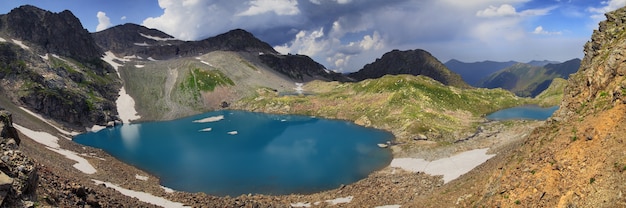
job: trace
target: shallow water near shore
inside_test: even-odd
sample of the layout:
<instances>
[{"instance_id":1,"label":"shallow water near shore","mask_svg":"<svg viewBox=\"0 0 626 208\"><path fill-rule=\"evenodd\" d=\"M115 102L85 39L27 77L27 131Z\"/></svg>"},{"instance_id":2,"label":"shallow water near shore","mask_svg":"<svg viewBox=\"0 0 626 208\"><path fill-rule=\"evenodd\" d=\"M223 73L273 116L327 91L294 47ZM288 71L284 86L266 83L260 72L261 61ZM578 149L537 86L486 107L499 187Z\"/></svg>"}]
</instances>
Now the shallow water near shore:
<instances>
[{"instance_id":1,"label":"shallow water near shore","mask_svg":"<svg viewBox=\"0 0 626 208\"><path fill-rule=\"evenodd\" d=\"M543 108L538 106L532 105L528 105L526 106L520 106L501 110L493 113L486 116L487 119L492 120L504 120L517 119L538 120L545 120L551 116L560 106L555 106L547 108Z\"/></svg>"},{"instance_id":2,"label":"shallow water near shore","mask_svg":"<svg viewBox=\"0 0 626 208\"><path fill-rule=\"evenodd\" d=\"M144 170L160 178L162 185L176 190L190 192L202 192L213 195L223 196L227 195L234 196L251 193L268 194L312 193L336 188L343 184L349 184L366 177L372 172L386 167L392 159L391 150L379 148L377 144L393 139L393 135L385 131L359 126L349 122L314 118L305 116L277 115L239 111L217 111L170 121L140 123L109 128L76 136L74 142L102 149L120 160Z\"/></svg>"}]
</instances>

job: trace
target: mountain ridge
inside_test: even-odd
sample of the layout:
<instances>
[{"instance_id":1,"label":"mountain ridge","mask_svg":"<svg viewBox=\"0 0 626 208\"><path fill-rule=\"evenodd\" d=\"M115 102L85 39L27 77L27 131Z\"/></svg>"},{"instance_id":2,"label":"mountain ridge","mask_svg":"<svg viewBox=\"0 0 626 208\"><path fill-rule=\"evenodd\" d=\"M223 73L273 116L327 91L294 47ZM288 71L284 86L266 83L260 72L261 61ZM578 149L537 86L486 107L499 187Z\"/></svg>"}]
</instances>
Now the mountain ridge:
<instances>
[{"instance_id":1,"label":"mountain ridge","mask_svg":"<svg viewBox=\"0 0 626 208\"><path fill-rule=\"evenodd\" d=\"M400 51L396 49L384 54L373 62L365 65L364 67L356 72L346 75L356 81L361 81L367 79L372 79L379 78L385 75L397 75L401 74L422 75L430 77L444 84L463 88L467 88L470 86L462 80L461 76L451 71L443 64L428 52L424 50L420 49Z\"/></svg>"},{"instance_id":2,"label":"mountain ridge","mask_svg":"<svg viewBox=\"0 0 626 208\"><path fill-rule=\"evenodd\" d=\"M577 71L580 66L581 59L576 58L562 63L554 64L547 64L544 66L537 66L525 63L517 63L509 67L505 68L493 73L479 82L477 86L487 88L501 88L512 91L519 96L528 97L534 97L546 89L550 84L554 78L562 78L567 79L569 75Z\"/></svg>"}]
</instances>

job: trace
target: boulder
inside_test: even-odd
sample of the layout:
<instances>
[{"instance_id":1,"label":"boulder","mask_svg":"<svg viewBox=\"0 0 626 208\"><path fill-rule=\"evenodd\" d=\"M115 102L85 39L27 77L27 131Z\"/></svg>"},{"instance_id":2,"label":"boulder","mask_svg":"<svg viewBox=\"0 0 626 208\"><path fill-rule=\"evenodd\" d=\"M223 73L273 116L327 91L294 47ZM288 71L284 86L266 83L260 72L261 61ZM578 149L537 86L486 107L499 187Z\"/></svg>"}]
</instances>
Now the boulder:
<instances>
[{"instance_id":1,"label":"boulder","mask_svg":"<svg viewBox=\"0 0 626 208\"><path fill-rule=\"evenodd\" d=\"M417 141L422 140L428 140L428 137L426 135L422 134L418 134L414 139L415 140L419 140Z\"/></svg>"}]
</instances>

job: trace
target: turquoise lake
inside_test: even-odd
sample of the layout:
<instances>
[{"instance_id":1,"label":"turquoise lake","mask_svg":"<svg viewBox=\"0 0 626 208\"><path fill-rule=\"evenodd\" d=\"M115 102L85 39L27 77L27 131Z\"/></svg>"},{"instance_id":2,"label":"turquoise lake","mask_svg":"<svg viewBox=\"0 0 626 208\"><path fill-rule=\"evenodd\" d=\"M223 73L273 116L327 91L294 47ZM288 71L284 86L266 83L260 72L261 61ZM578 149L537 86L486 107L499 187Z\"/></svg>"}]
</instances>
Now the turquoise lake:
<instances>
[{"instance_id":1,"label":"turquoise lake","mask_svg":"<svg viewBox=\"0 0 626 208\"><path fill-rule=\"evenodd\" d=\"M501 120L518 119L541 120L545 120L551 116L558 108L558 106L548 107L550 108L544 108L537 106L531 105L526 106L522 106L510 108L498 111L493 113L486 116L487 119L492 120Z\"/></svg>"},{"instance_id":2,"label":"turquoise lake","mask_svg":"<svg viewBox=\"0 0 626 208\"><path fill-rule=\"evenodd\" d=\"M336 188L343 184L349 184L366 177L371 173L388 166L393 156L389 149L380 148L376 145L393 139L393 135L384 131L363 127L346 121L330 120L304 116L277 115L239 111L216 111L171 121L129 124L78 135L73 140L78 143L102 149L120 160L146 171L160 178L162 185L176 190L190 192L200 192L220 196L234 196L251 193L269 194L274 195L296 193L311 193Z\"/></svg>"}]
</instances>

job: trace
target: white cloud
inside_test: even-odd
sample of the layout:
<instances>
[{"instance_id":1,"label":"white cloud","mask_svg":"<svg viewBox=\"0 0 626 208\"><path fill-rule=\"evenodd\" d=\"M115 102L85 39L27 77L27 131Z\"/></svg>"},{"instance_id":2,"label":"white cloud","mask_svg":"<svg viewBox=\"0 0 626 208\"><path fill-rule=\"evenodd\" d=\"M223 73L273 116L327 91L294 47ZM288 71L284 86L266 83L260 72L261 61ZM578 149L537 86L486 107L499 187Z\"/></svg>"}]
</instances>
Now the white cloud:
<instances>
[{"instance_id":1,"label":"white cloud","mask_svg":"<svg viewBox=\"0 0 626 208\"><path fill-rule=\"evenodd\" d=\"M324 60L330 64L328 67L336 71L344 71L348 69L347 67L352 65L351 61L353 56L358 55L362 55L363 53L380 52L385 48L385 44L379 32L375 31L370 35L364 35L361 40L342 43L340 39L347 33L337 31L340 27L336 21L332 30L327 37L324 35L323 28L313 31L301 31L296 35L294 40L286 44L273 47L279 52L285 54L290 53L301 54Z\"/></svg>"},{"instance_id":2,"label":"white cloud","mask_svg":"<svg viewBox=\"0 0 626 208\"><path fill-rule=\"evenodd\" d=\"M495 17L508 16L512 16L517 15L516 9L512 6L508 4L504 4L499 7L491 6L491 5L487 8L476 13L476 16L481 17Z\"/></svg>"},{"instance_id":3,"label":"white cloud","mask_svg":"<svg viewBox=\"0 0 626 208\"><path fill-rule=\"evenodd\" d=\"M518 16L540 16L548 14L552 10L557 7L551 7L539 9L533 9L525 10L521 12L517 12L515 7L509 4L504 4L499 7L491 6L491 5L487 8L483 10L476 11L476 16L481 17L495 17Z\"/></svg>"},{"instance_id":4,"label":"white cloud","mask_svg":"<svg viewBox=\"0 0 626 208\"><path fill-rule=\"evenodd\" d=\"M608 12L616 10L622 7L626 6L626 0L610 0L608 1L602 1L601 3L602 7L589 7L587 10L592 13L591 18L597 21L600 21L605 19L604 14Z\"/></svg>"},{"instance_id":5,"label":"white cloud","mask_svg":"<svg viewBox=\"0 0 626 208\"><path fill-rule=\"evenodd\" d=\"M347 4L353 1L351 0L331 0L329 1L335 2L339 4ZM308 0L312 3L317 5L321 5L322 4L321 0Z\"/></svg>"},{"instance_id":6,"label":"white cloud","mask_svg":"<svg viewBox=\"0 0 626 208\"><path fill-rule=\"evenodd\" d=\"M98 24L96 28L96 32L104 30L112 26L112 23L110 22L110 18L106 16L106 13L101 11L98 11L96 17L97 15L98 20Z\"/></svg>"},{"instance_id":7,"label":"white cloud","mask_svg":"<svg viewBox=\"0 0 626 208\"><path fill-rule=\"evenodd\" d=\"M122 20L126 20L128 18L125 16L123 16L119 19Z\"/></svg>"},{"instance_id":8,"label":"white cloud","mask_svg":"<svg viewBox=\"0 0 626 208\"><path fill-rule=\"evenodd\" d=\"M544 30L542 26L537 26L532 33L534 34L541 35L561 35L562 33L563 32L557 31L548 31Z\"/></svg>"},{"instance_id":9,"label":"white cloud","mask_svg":"<svg viewBox=\"0 0 626 208\"><path fill-rule=\"evenodd\" d=\"M312 31L300 31L295 35L295 39L289 44L286 44L279 46L274 47L276 51L285 54L289 53L302 54L310 56L316 56L320 54L324 50L329 48L330 43L328 39L323 39L324 35L323 28L319 28L318 30Z\"/></svg>"},{"instance_id":10,"label":"white cloud","mask_svg":"<svg viewBox=\"0 0 626 208\"><path fill-rule=\"evenodd\" d=\"M296 0L253 0L249 2L250 6L246 11L236 14L239 16L252 16L266 13L273 12L278 15L296 15L300 13L300 11L297 6L298 4Z\"/></svg>"}]
</instances>

